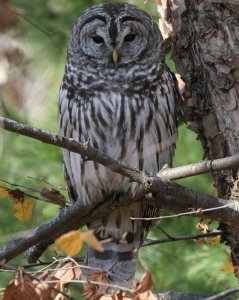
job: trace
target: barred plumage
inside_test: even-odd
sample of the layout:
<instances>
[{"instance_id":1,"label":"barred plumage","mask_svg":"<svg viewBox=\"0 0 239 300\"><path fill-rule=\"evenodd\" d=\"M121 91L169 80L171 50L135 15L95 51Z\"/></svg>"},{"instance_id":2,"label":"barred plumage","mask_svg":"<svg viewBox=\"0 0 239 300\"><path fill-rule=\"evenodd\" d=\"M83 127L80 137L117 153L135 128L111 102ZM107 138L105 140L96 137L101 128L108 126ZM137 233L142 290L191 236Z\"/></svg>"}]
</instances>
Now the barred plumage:
<instances>
[{"instance_id":1,"label":"barred plumage","mask_svg":"<svg viewBox=\"0 0 239 300\"><path fill-rule=\"evenodd\" d=\"M77 20L68 44L68 50L67 63L59 97L59 120L60 134L83 142L89 140L92 145L116 159L135 168L154 174L165 164L171 164L177 135L177 103L179 96L176 80L164 64L163 41L157 26L145 12L130 4L105 4L95 6L88 10ZM87 264L93 267L98 267L109 273L109 279L113 281L130 280L135 273L137 262L137 253L152 224L140 220L132 221L129 217L159 216L158 209L153 208L146 203L137 203L115 210L103 219L90 223L88 227L93 228L98 239L112 239L108 243L104 244L106 251L102 253L97 253L92 249L88 249ZM77 200L97 204L110 198L116 198L127 193L133 196L138 187L138 183L131 183L128 178L112 172L106 168L77 154L63 150L63 156L66 181L72 201ZM117 56L113 57L113 52L117 50Z\"/></svg>"}]
</instances>

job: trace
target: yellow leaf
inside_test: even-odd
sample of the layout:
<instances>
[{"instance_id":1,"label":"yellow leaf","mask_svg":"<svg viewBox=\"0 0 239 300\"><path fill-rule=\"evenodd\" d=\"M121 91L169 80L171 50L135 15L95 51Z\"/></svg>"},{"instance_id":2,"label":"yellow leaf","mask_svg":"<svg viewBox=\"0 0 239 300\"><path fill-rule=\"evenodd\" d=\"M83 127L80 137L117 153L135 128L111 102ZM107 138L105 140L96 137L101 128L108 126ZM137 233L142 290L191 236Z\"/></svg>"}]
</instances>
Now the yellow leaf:
<instances>
[{"instance_id":1,"label":"yellow leaf","mask_svg":"<svg viewBox=\"0 0 239 300\"><path fill-rule=\"evenodd\" d=\"M9 197L8 188L7 190L7 185L3 183L3 184L0 185L0 199L6 198Z\"/></svg>"},{"instance_id":2,"label":"yellow leaf","mask_svg":"<svg viewBox=\"0 0 239 300\"><path fill-rule=\"evenodd\" d=\"M218 236L217 236L210 238L209 243L210 246L214 246L220 239L222 237Z\"/></svg>"},{"instance_id":3,"label":"yellow leaf","mask_svg":"<svg viewBox=\"0 0 239 300\"><path fill-rule=\"evenodd\" d=\"M194 239L194 242L198 244L202 245L207 243L207 239L205 238L202 238L198 239Z\"/></svg>"},{"instance_id":4,"label":"yellow leaf","mask_svg":"<svg viewBox=\"0 0 239 300\"><path fill-rule=\"evenodd\" d=\"M13 204L13 205L15 212L15 216L19 221L24 222L28 221L32 216L33 206L33 200L32 200L28 198L23 198L25 199L17 201L15 200Z\"/></svg>"},{"instance_id":5,"label":"yellow leaf","mask_svg":"<svg viewBox=\"0 0 239 300\"><path fill-rule=\"evenodd\" d=\"M84 232L82 234L82 239L91 247L95 250L99 252L104 252L104 249L102 245L97 239L93 233L93 231L92 230L88 230L90 231Z\"/></svg>"},{"instance_id":6,"label":"yellow leaf","mask_svg":"<svg viewBox=\"0 0 239 300\"><path fill-rule=\"evenodd\" d=\"M228 264L226 265L222 268L222 272L225 273L234 273L234 268L232 264Z\"/></svg>"},{"instance_id":7,"label":"yellow leaf","mask_svg":"<svg viewBox=\"0 0 239 300\"><path fill-rule=\"evenodd\" d=\"M83 244L82 233L78 231L71 231L65 234L64 234L57 239L56 238L56 242L58 245L58 251L64 252L66 255L70 256L74 256L80 252L82 248Z\"/></svg>"}]
</instances>

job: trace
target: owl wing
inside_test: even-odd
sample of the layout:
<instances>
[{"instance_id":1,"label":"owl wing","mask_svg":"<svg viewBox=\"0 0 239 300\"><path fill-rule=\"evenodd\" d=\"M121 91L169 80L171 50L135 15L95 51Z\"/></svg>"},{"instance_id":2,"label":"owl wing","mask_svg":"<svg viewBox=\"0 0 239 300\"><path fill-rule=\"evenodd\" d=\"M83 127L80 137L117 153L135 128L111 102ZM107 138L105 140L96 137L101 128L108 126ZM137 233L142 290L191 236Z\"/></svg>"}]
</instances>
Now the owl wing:
<instances>
[{"instance_id":1,"label":"owl wing","mask_svg":"<svg viewBox=\"0 0 239 300\"><path fill-rule=\"evenodd\" d=\"M77 110L76 105L77 95L71 87L69 87L63 77L63 81L60 90L59 96L58 115L59 135L68 138L73 138L79 141L79 138L75 136L78 129L79 131L79 122L77 114L76 116ZM65 182L66 182L69 195L71 201L76 201L78 198L75 180L73 172L71 154L68 150L62 149L63 157L63 163Z\"/></svg>"}]
</instances>

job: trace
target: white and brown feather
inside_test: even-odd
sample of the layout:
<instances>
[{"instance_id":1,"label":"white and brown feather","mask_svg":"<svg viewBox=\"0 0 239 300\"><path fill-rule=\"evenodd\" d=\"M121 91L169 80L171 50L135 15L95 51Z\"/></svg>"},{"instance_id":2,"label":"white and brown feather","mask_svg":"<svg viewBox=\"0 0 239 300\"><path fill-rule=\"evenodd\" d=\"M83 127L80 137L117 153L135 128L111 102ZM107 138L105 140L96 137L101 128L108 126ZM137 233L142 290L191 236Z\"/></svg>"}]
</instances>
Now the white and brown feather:
<instances>
[{"instance_id":1,"label":"white and brown feather","mask_svg":"<svg viewBox=\"0 0 239 300\"><path fill-rule=\"evenodd\" d=\"M61 135L83 142L89 140L94 147L129 166L155 174L165 164L171 164L177 137L177 119L179 94L175 77L164 64L161 36L156 26L146 14L134 6L125 4L106 4L94 7L86 12L76 23L68 47L68 59L59 97L59 126ZM135 272L137 261L137 252L152 224L148 222L132 221L130 217L159 216L159 210L145 204L134 203L129 207L124 207L114 211L103 219L90 223L89 227L94 229L96 236L100 239L112 238L111 242L105 244L106 251L102 254L98 253L91 249L88 250L88 264L111 273L110 279L114 281L131 279ZM95 25L95 19L105 18L108 31L113 18L115 23L118 17L119 21L115 30L120 31L122 18L128 22L125 16L144 19L146 30L150 30L155 34L155 41L149 50L145 49L144 53L135 62L116 65L112 62L102 62L83 54L76 35L80 36L80 31L86 26ZM138 183L133 183L127 178L113 172L101 165L86 159L78 154L63 150L63 156L66 180L72 201L82 201L86 204L97 204L110 198L116 198L123 194L133 195L138 187ZM150 57L154 52L155 60Z\"/></svg>"}]
</instances>

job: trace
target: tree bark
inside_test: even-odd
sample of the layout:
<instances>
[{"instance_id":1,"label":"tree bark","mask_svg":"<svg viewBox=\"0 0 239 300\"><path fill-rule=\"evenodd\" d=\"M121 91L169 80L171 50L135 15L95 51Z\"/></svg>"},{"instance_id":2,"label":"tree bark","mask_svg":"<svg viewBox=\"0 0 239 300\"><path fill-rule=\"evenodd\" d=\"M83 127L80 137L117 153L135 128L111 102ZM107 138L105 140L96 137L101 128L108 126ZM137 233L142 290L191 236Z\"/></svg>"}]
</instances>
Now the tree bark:
<instances>
[{"instance_id":1,"label":"tree bark","mask_svg":"<svg viewBox=\"0 0 239 300\"><path fill-rule=\"evenodd\" d=\"M184 93L185 99L185 118L191 130L195 131L203 146L205 156L209 159L215 159L237 154L239 149L239 1L226 1L212 0L208 1L192 0L163 0L158 3L161 16L161 28L163 28L165 37L171 37L171 54L176 64L177 70L186 84ZM238 167L227 171L212 172L219 198L239 200L239 176ZM238 278L239 262L239 233L222 222L219 227L223 230L222 241L231 247L232 262L235 268L235 273Z\"/></svg>"}]
</instances>

